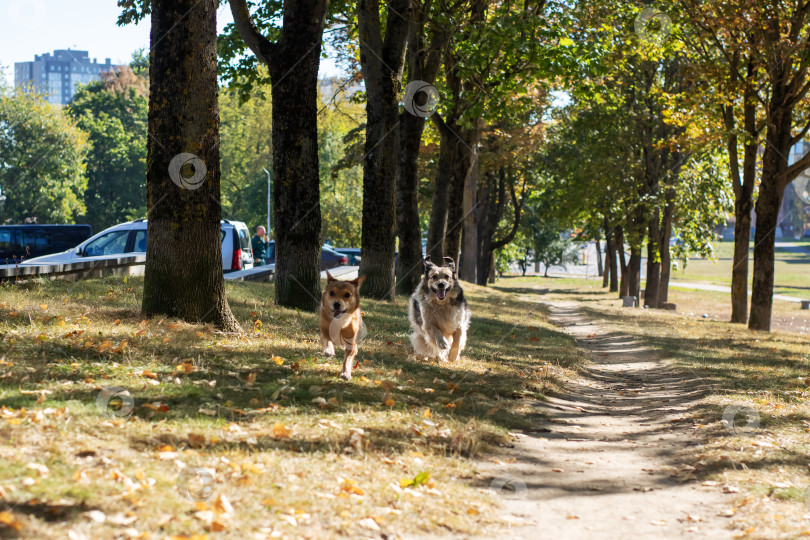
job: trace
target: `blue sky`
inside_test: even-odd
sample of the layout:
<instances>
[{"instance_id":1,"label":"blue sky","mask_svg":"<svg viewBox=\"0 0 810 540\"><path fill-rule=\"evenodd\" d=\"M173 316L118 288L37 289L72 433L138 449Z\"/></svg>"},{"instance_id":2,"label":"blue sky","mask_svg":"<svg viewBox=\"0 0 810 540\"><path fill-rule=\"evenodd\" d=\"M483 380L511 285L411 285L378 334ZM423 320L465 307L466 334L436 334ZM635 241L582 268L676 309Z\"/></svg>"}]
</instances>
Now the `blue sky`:
<instances>
[{"instance_id":1,"label":"blue sky","mask_svg":"<svg viewBox=\"0 0 810 540\"><path fill-rule=\"evenodd\" d=\"M149 47L149 20L144 20L139 25L117 26L116 21L121 10L115 0L0 0L0 65L4 69L6 80L13 83L12 69L15 62L32 61L35 55L67 48L89 51L90 58L97 58L101 63L107 57L117 64L127 63L136 49ZM220 29L233 20L227 4L219 9L218 24ZM322 60L322 75L336 75L338 71L330 60Z\"/></svg>"}]
</instances>

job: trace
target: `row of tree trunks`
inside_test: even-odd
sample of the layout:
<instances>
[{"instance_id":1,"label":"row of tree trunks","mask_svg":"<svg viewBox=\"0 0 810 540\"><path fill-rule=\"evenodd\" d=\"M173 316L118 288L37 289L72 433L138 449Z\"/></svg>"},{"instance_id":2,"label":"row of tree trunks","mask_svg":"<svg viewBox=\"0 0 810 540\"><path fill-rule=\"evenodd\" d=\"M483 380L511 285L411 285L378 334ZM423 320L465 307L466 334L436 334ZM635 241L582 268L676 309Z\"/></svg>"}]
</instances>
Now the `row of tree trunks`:
<instances>
[{"instance_id":1,"label":"row of tree trunks","mask_svg":"<svg viewBox=\"0 0 810 540\"><path fill-rule=\"evenodd\" d=\"M490 279L494 277L494 251L504 246L513 240L519 228L525 191L521 193L520 199L516 194L515 179L502 165L496 173L490 171L485 175L486 181L477 194L479 205L476 211L477 217L477 244L472 248L474 256L473 264L477 264L476 283L485 286ZM507 201L511 201L513 212L513 219L511 228L502 238L496 239L495 234L507 207Z\"/></svg>"}]
</instances>

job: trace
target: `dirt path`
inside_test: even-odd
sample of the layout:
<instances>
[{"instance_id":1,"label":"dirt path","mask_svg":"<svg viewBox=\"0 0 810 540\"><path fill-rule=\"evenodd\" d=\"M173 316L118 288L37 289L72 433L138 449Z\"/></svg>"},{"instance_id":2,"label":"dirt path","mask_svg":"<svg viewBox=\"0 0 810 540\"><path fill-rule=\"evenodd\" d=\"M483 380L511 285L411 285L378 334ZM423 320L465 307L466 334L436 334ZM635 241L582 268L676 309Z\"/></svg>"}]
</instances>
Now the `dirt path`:
<instances>
[{"instance_id":1,"label":"dirt path","mask_svg":"<svg viewBox=\"0 0 810 540\"><path fill-rule=\"evenodd\" d=\"M701 395L700 384L676 370L628 336L613 334L585 319L575 302L548 303L553 321L578 341L591 357L581 379L571 384L567 395L558 395L539 405L549 417L538 432L516 437L515 447L504 451L499 463L488 464L483 472L493 478L491 487L507 484L501 492L504 516L515 524L499 535L516 539L633 538L730 538L729 518L719 515L729 508L733 495L723 493L720 486L705 486L691 478L689 466L678 457L683 450L700 443L690 421L681 421Z\"/></svg>"}]
</instances>

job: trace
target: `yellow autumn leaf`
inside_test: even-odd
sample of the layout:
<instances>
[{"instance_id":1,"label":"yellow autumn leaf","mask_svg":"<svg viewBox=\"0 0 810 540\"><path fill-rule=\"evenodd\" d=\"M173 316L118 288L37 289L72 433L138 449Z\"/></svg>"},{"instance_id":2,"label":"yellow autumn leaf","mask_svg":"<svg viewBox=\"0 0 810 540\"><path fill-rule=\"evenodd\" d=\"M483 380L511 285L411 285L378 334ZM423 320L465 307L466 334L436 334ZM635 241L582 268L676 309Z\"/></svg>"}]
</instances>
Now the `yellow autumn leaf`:
<instances>
[{"instance_id":1,"label":"yellow autumn leaf","mask_svg":"<svg viewBox=\"0 0 810 540\"><path fill-rule=\"evenodd\" d=\"M275 437L282 438L286 438L291 436L291 430L286 426L282 423L278 422L273 425L273 433Z\"/></svg>"},{"instance_id":2,"label":"yellow autumn leaf","mask_svg":"<svg viewBox=\"0 0 810 540\"><path fill-rule=\"evenodd\" d=\"M0 523L19 531L23 528L23 524L18 520L8 511L2 511L0 514Z\"/></svg>"},{"instance_id":3,"label":"yellow autumn leaf","mask_svg":"<svg viewBox=\"0 0 810 540\"><path fill-rule=\"evenodd\" d=\"M284 364L285 359L274 355L271 359L274 362L279 366Z\"/></svg>"}]
</instances>

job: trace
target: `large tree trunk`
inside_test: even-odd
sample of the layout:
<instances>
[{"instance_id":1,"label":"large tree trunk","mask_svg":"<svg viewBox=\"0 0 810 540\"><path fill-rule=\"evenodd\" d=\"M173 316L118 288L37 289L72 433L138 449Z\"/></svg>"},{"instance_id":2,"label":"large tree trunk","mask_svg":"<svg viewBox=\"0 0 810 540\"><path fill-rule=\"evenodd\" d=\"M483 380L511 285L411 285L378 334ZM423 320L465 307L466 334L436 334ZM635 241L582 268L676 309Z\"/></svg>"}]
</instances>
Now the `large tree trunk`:
<instances>
[{"instance_id":1,"label":"large tree trunk","mask_svg":"<svg viewBox=\"0 0 810 540\"><path fill-rule=\"evenodd\" d=\"M278 41L281 52L271 67L271 80L281 82L272 86L273 187L274 227L277 248L275 278L277 304L314 312L320 305L321 214L317 130L317 79L323 17L319 26L303 18L307 14L299 13L300 17L288 22L289 15L285 15L285 29L291 25L290 38ZM300 58L301 50L313 50L310 54Z\"/></svg>"},{"instance_id":2,"label":"large tree trunk","mask_svg":"<svg viewBox=\"0 0 810 540\"><path fill-rule=\"evenodd\" d=\"M216 70L216 2L212 0L154 0L151 5L149 131L147 167L148 235L142 311L147 315L163 314L188 320L210 322L227 331L237 331L239 326L228 305L224 287L220 233L220 184L218 86Z\"/></svg>"},{"instance_id":3,"label":"large tree trunk","mask_svg":"<svg viewBox=\"0 0 810 540\"><path fill-rule=\"evenodd\" d=\"M763 181L760 186L756 207L757 220L755 234L753 283L752 287L751 308L749 323L749 329L770 331L771 323L774 276L774 265L775 253L774 244L778 213L781 202L783 190L778 190L777 186L765 182L767 173L763 172Z\"/></svg>"},{"instance_id":4,"label":"large tree trunk","mask_svg":"<svg viewBox=\"0 0 810 540\"><path fill-rule=\"evenodd\" d=\"M400 114L400 148L397 175L396 201L397 205L397 230L399 241L396 275L396 292L400 294L409 294L413 292L421 279L422 261L422 249L418 202L418 158L425 121L423 117L415 116L406 111Z\"/></svg>"},{"instance_id":5,"label":"large tree trunk","mask_svg":"<svg viewBox=\"0 0 810 540\"><path fill-rule=\"evenodd\" d=\"M384 39L380 19L380 8L378 0L359 0L357 8L360 45L360 59L366 90L366 132L363 177L363 206L360 273L366 277L361 290L365 296L380 299L394 299L394 272L396 225L396 211L395 192L397 159L399 148L398 86L402 73L410 7L410 0L392 0L387 10Z\"/></svg>"},{"instance_id":6,"label":"large tree trunk","mask_svg":"<svg viewBox=\"0 0 810 540\"><path fill-rule=\"evenodd\" d=\"M272 84L273 191L275 236L276 240L275 296L277 305L315 311L320 305L320 237L321 223L317 129L317 79L323 30L329 0L299 0L284 3L283 25L278 42L271 42L261 35L251 21L245 0L229 0L234 20L242 38L259 60L268 65Z\"/></svg>"},{"instance_id":7,"label":"large tree trunk","mask_svg":"<svg viewBox=\"0 0 810 540\"><path fill-rule=\"evenodd\" d=\"M470 169L472 153L471 146L463 139L459 139L459 151L457 155L459 160L451 165L453 174L449 190L447 217L447 228L444 241L444 254L458 261L461 248L461 236L464 218L464 209L463 202L467 177Z\"/></svg>"},{"instance_id":8,"label":"large tree trunk","mask_svg":"<svg viewBox=\"0 0 810 540\"><path fill-rule=\"evenodd\" d=\"M441 64L441 44L444 39L444 31L431 28L432 39L430 45L426 44L425 28L430 17L431 1L419 3L419 9L413 9L410 20L407 50L407 59L409 84L415 84L421 91L411 96L415 103L414 114L407 110L400 114L400 150L396 177L397 229L399 244L396 273L396 293L409 295L417 286L421 278L422 262L422 236L419 217L418 198L419 177L418 172L418 160L425 119L433 112L426 102L435 96L429 95Z\"/></svg>"},{"instance_id":9,"label":"large tree trunk","mask_svg":"<svg viewBox=\"0 0 810 540\"><path fill-rule=\"evenodd\" d=\"M437 264L441 261L444 254L444 241L447 228L447 223L450 188L453 177L452 165L459 160L457 155L461 150L461 142L450 130L439 127L440 141L439 156L434 184L434 190L429 223L427 245L426 249L428 257Z\"/></svg>"},{"instance_id":10,"label":"large tree trunk","mask_svg":"<svg viewBox=\"0 0 810 540\"><path fill-rule=\"evenodd\" d=\"M791 143L792 110L784 107L783 103L787 100L784 87L775 83L771 97L772 106L769 115L769 123L763 160L762 174L756 206L757 223L755 232L754 265L749 329L770 331L772 311L775 251L775 231L778 224L778 215L785 186L787 162L784 156L788 155ZM780 66L776 71L780 73L787 68Z\"/></svg>"}]
</instances>

